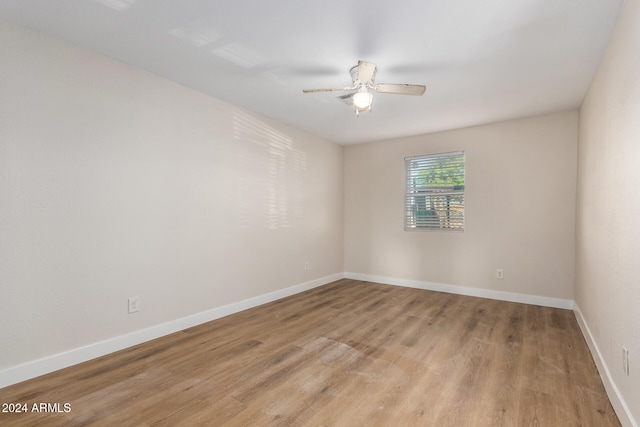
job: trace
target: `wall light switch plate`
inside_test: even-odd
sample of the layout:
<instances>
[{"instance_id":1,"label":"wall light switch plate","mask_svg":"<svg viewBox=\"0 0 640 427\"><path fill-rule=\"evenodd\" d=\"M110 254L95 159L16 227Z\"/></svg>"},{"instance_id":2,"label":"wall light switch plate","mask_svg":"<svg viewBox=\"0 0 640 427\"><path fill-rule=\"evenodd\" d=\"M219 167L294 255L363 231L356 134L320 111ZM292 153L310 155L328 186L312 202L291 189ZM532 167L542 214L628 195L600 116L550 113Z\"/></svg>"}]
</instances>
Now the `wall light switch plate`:
<instances>
[{"instance_id":1,"label":"wall light switch plate","mask_svg":"<svg viewBox=\"0 0 640 427\"><path fill-rule=\"evenodd\" d=\"M139 297L132 297L128 298L128 313L134 313L139 311Z\"/></svg>"},{"instance_id":2,"label":"wall light switch plate","mask_svg":"<svg viewBox=\"0 0 640 427\"><path fill-rule=\"evenodd\" d=\"M626 375L629 375L629 353L628 349L624 346L622 347L623 355L623 370Z\"/></svg>"}]
</instances>

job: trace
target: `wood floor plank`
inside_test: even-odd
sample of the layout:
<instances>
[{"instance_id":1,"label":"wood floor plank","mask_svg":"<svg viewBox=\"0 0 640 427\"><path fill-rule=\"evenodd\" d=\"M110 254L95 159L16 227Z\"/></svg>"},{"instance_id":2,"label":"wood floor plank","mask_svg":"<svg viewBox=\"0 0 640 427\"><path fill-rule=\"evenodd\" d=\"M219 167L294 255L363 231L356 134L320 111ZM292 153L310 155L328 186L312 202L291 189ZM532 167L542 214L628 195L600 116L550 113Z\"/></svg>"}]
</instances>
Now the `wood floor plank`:
<instances>
[{"instance_id":1,"label":"wood floor plank","mask_svg":"<svg viewBox=\"0 0 640 427\"><path fill-rule=\"evenodd\" d=\"M325 286L235 314L0 390L2 403L70 403L72 412L0 414L1 426L86 426L204 426L215 425L244 426L535 426L620 426L572 312L570 311L343 279Z\"/></svg>"}]
</instances>

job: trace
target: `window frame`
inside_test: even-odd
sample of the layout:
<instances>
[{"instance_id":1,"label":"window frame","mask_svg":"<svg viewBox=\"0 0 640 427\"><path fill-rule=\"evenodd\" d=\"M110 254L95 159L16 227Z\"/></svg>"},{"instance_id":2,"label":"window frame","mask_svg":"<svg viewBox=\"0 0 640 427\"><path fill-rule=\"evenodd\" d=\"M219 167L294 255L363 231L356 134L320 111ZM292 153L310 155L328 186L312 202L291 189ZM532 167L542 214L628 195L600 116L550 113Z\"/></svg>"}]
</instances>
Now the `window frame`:
<instances>
[{"instance_id":1,"label":"window frame","mask_svg":"<svg viewBox=\"0 0 640 427\"><path fill-rule=\"evenodd\" d=\"M404 231L425 231L464 232L465 226L465 194L466 158L464 150L405 157ZM451 179L429 185L417 185L415 176L421 173L439 175L443 173ZM445 167L429 167L429 164L441 163L447 162ZM423 196L423 207L421 210L419 200ZM441 175L436 179L441 180ZM459 184L461 178L463 184ZM426 203L430 204L428 209ZM418 212L423 212L419 216Z\"/></svg>"}]
</instances>

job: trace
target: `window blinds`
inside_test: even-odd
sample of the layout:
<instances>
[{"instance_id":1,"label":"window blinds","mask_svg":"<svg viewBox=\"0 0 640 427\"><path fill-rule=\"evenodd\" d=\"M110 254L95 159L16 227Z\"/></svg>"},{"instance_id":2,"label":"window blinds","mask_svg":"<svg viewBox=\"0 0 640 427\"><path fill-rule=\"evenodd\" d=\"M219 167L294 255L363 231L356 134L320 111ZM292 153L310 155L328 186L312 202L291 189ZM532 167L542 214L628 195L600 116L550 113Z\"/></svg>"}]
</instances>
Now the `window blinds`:
<instances>
[{"instance_id":1,"label":"window blinds","mask_svg":"<svg viewBox=\"0 0 640 427\"><path fill-rule=\"evenodd\" d=\"M405 158L406 180L405 209L405 230L442 230L463 231L464 225L465 156L463 151Z\"/></svg>"}]
</instances>

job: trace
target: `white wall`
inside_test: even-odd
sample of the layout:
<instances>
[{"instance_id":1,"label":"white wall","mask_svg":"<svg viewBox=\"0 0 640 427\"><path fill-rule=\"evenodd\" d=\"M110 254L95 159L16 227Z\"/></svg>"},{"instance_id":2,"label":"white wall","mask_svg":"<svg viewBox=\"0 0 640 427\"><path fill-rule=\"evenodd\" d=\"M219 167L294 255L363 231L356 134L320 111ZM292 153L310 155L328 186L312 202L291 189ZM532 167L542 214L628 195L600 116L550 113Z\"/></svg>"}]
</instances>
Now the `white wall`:
<instances>
[{"instance_id":1,"label":"white wall","mask_svg":"<svg viewBox=\"0 0 640 427\"><path fill-rule=\"evenodd\" d=\"M537 117L509 121L447 132L384 141L345 148L345 272L361 275L431 283L573 300L575 191L578 116L576 110ZM403 225L404 187L404 157L452 151L464 150L466 159L465 232L406 232ZM504 280L495 279L495 268L504 268Z\"/></svg>"},{"instance_id":2,"label":"white wall","mask_svg":"<svg viewBox=\"0 0 640 427\"><path fill-rule=\"evenodd\" d=\"M640 421L640 158L640 0L626 0L623 6L604 58L580 110L577 213L576 301L593 343L602 358L601 375L608 376L636 422ZM630 350L630 376L624 375L622 368L622 345Z\"/></svg>"},{"instance_id":3,"label":"white wall","mask_svg":"<svg viewBox=\"0 0 640 427\"><path fill-rule=\"evenodd\" d=\"M15 25L0 23L0 370L221 306L343 272L343 147L272 121L139 70ZM127 297L139 295L141 312L127 315ZM311 262L309 272L302 269L305 261Z\"/></svg>"}]
</instances>

